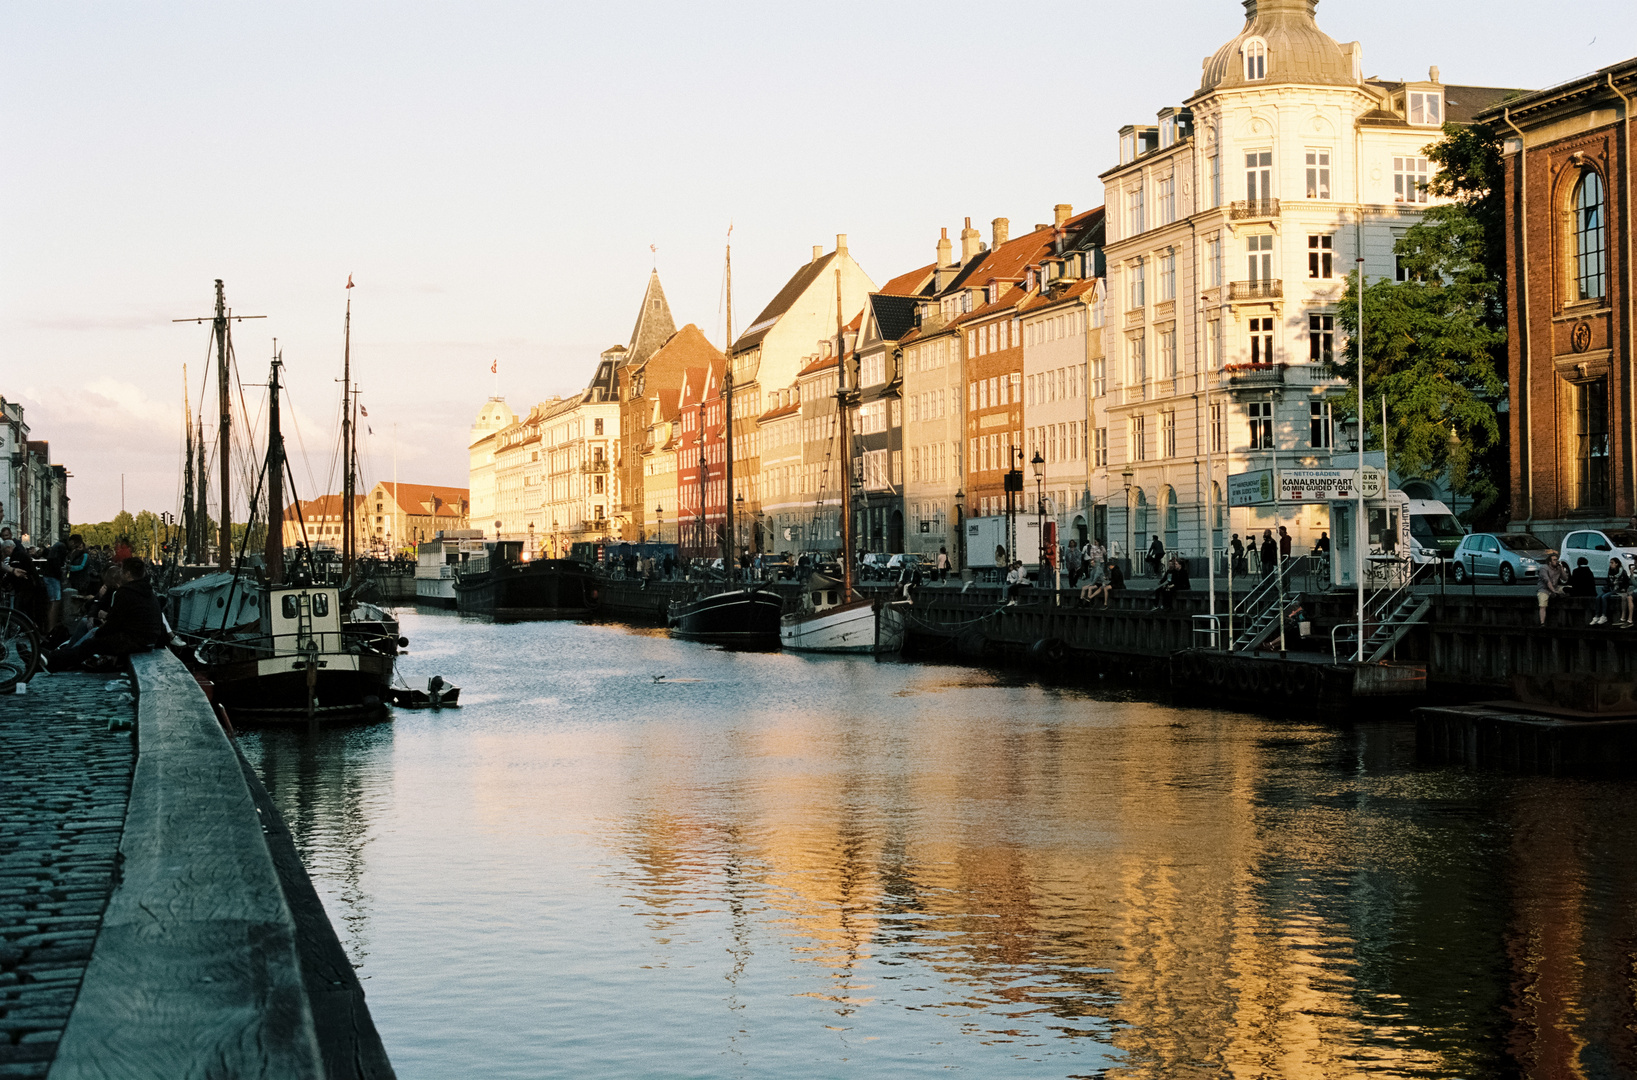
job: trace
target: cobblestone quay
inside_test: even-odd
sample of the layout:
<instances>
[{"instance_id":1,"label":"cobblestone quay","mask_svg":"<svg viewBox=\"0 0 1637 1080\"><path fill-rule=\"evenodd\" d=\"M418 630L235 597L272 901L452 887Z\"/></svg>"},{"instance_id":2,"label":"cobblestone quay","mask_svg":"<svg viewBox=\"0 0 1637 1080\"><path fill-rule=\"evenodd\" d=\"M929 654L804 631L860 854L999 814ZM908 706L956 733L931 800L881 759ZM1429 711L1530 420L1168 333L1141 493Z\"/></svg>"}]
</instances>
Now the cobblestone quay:
<instances>
[{"instance_id":1,"label":"cobblestone quay","mask_svg":"<svg viewBox=\"0 0 1637 1080\"><path fill-rule=\"evenodd\" d=\"M109 731L110 722L134 723L135 707L130 689L109 688L115 678L107 674L76 673L37 677L24 694L0 696L0 1078L45 1077L77 995L101 920L116 880L116 861L130 792L135 756L130 730Z\"/></svg>"}]
</instances>

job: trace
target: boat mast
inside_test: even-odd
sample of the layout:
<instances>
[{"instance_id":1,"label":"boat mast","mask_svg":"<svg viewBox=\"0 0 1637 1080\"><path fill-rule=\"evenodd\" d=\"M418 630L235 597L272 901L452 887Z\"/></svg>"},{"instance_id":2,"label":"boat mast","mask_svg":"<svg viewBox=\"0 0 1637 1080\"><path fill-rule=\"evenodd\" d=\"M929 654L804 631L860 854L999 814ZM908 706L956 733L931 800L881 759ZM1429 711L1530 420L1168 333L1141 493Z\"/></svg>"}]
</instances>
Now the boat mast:
<instances>
[{"instance_id":1,"label":"boat mast","mask_svg":"<svg viewBox=\"0 0 1637 1080\"><path fill-rule=\"evenodd\" d=\"M264 558L268 583L277 585L283 582L283 558L282 529L284 452L280 425L279 376L283 356L277 351L275 341L275 350L271 365L269 388L269 422L266 464L268 483L268 511Z\"/></svg>"},{"instance_id":2,"label":"boat mast","mask_svg":"<svg viewBox=\"0 0 1637 1080\"><path fill-rule=\"evenodd\" d=\"M201 413L195 417L195 432L197 471L196 475L197 491L195 517L196 523L195 562L203 565L208 555L208 541L207 476L202 402Z\"/></svg>"},{"instance_id":3,"label":"boat mast","mask_svg":"<svg viewBox=\"0 0 1637 1080\"><path fill-rule=\"evenodd\" d=\"M354 286L349 275L344 330L343 411L342 415L344 472L341 514L342 518L342 580L346 580L352 569L354 551L355 531L353 490L354 484L352 439L353 435L352 411L353 407L350 379L350 289Z\"/></svg>"},{"instance_id":4,"label":"boat mast","mask_svg":"<svg viewBox=\"0 0 1637 1080\"><path fill-rule=\"evenodd\" d=\"M184 437L186 445L183 502L183 523L184 537L183 550L177 554L182 563L193 562L197 544L194 505L194 457L193 424L188 388L187 366L184 362L183 368L184 382Z\"/></svg>"},{"instance_id":5,"label":"boat mast","mask_svg":"<svg viewBox=\"0 0 1637 1080\"><path fill-rule=\"evenodd\" d=\"M850 602L853 594L853 554L851 488L852 474L850 439L850 394L847 382L847 367L845 357L845 328L843 310L841 271L839 261L835 271L836 298L838 379L837 399L838 403L841 475L840 484L842 556L840 560L843 570L843 602Z\"/></svg>"},{"instance_id":6,"label":"boat mast","mask_svg":"<svg viewBox=\"0 0 1637 1080\"><path fill-rule=\"evenodd\" d=\"M218 559L219 570L225 572L231 571L232 551L230 492L230 367L228 357L229 323L225 306L223 279L215 279L216 298L214 328L218 358L219 419L218 446L220 477L220 533Z\"/></svg>"},{"instance_id":7,"label":"boat mast","mask_svg":"<svg viewBox=\"0 0 1637 1080\"><path fill-rule=\"evenodd\" d=\"M733 453L733 409L732 404L733 382L731 288L731 243L726 247L726 362L722 387L725 405L725 510L723 543L725 576L730 583L734 578L736 559L734 526Z\"/></svg>"}]
</instances>

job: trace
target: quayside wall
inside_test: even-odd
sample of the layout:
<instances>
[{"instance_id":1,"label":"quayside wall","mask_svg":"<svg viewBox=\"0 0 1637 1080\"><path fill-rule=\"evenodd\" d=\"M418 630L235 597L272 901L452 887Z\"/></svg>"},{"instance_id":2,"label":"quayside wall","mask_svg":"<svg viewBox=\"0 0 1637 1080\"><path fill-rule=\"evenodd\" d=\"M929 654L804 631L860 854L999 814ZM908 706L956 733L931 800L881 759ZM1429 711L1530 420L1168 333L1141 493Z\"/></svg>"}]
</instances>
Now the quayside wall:
<instances>
[{"instance_id":1,"label":"quayside wall","mask_svg":"<svg viewBox=\"0 0 1637 1080\"><path fill-rule=\"evenodd\" d=\"M384 1080L394 1075L363 1002L363 993L264 790L226 735L196 681L173 654L163 651L131 657L137 688L138 754L120 851L122 875L110 899L79 994L49 1075L54 1080L118 1077L164 1080L205 1077Z\"/></svg>"}]
</instances>

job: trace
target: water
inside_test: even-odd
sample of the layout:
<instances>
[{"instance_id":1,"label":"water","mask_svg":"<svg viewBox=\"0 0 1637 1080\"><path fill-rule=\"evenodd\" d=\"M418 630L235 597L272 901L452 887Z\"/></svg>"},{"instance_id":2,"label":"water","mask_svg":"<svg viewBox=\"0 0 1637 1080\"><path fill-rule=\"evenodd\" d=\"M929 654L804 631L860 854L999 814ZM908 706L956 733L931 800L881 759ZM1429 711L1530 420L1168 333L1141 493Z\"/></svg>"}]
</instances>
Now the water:
<instances>
[{"instance_id":1,"label":"water","mask_svg":"<svg viewBox=\"0 0 1637 1080\"><path fill-rule=\"evenodd\" d=\"M726 653L629 628L561 624L487 625L447 615L404 613L410 681L441 673L463 687L463 709L324 733L315 745L293 731L246 734L244 744L285 816L358 973L399 1077L1059 1076L1063 1077L1624 1076L1637 1072L1637 785L1602 780L1514 776L1416 764L1411 725L1393 720L1342 726L1168 706L961 667Z\"/></svg>"}]
</instances>

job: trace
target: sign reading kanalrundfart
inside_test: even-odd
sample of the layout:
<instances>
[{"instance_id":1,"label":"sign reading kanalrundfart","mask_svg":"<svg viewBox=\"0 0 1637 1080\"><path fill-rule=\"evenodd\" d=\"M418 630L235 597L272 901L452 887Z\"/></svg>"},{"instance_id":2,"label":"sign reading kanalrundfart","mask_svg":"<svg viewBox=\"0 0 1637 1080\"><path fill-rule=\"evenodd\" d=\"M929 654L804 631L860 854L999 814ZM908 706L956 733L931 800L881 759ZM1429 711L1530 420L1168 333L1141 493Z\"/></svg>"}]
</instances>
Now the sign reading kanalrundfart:
<instances>
[{"instance_id":1,"label":"sign reading kanalrundfart","mask_svg":"<svg viewBox=\"0 0 1637 1080\"><path fill-rule=\"evenodd\" d=\"M1280 502L1324 502L1349 499L1358 497L1357 480L1357 471L1349 469L1308 469L1304 470L1281 470L1278 475L1278 498Z\"/></svg>"}]
</instances>

